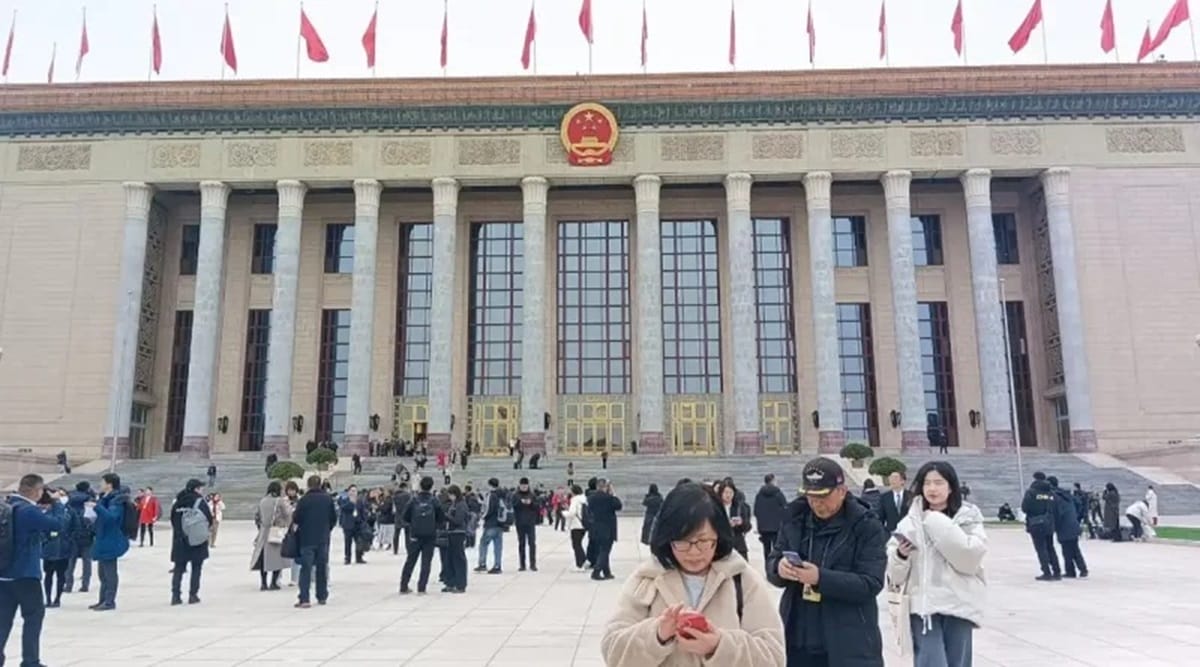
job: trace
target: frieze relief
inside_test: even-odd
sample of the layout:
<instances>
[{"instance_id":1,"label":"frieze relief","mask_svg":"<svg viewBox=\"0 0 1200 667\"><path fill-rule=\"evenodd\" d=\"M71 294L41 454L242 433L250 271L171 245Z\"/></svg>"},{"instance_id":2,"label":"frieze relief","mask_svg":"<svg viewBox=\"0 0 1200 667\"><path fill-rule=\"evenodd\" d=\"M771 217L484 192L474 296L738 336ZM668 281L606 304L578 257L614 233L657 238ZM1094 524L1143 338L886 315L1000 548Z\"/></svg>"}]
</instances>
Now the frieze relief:
<instances>
[{"instance_id":1,"label":"frieze relief","mask_svg":"<svg viewBox=\"0 0 1200 667\"><path fill-rule=\"evenodd\" d=\"M859 130L855 131L840 131L832 133L831 142L831 152L834 158L843 159L869 159L886 157L886 146L885 133L881 131Z\"/></svg>"},{"instance_id":2,"label":"frieze relief","mask_svg":"<svg viewBox=\"0 0 1200 667\"><path fill-rule=\"evenodd\" d=\"M636 143L636 137L623 133L613 151L613 163L629 163L635 161ZM556 137L546 139L545 158L547 164L567 164L568 160L561 139Z\"/></svg>"},{"instance_id":3,"label":"frieze relief","mask_svg":"<svg viewBox=\"0 0 1200 667\"><path fill-rule=\"evenodd\" d=\"M915 130L910 133L910 157L955 157L964 155L964 138L962 130L946 129L936 129L932 130Z\"/></svg>"},{"instance_id":4,"label":"frieze relief","mask_svg":"<svg viewBox=\"0 0 1200 667\"><path fill-rule=\"evenodd\" d=\"M387 166L414 166L429 165L432 160L432 142L428 140L398 140L385 142L381 148L380 161Z\"/></svg>"},{"instance_id":5,"label":"frieze relief","mask_svg":"<svg viewBox=\"0 0 1200 667\"><path fill-rule=\"evenodd\" d=\"M457 141L458 164L482 166L495 165L511 165L520 163L521 151L520 141L516 139L486 138L464 138Z\"/></svg>"},{"instance_id":6,"label":"frieze relief","mask_svg":"<svg viewBox=\"0 0 1200 667\"><path fill-rule=\"evenodd\" d=\"M659 155L664 162L720 161L725 159L725 137L721 135L685 135L674 134L662 136Z\"/></svg>"},{"instance_id":7,"label":"frieze relief","mask_svg":"<svg viewBox=\"0 0 1200 667\"><path fill-rule=\"evenodd\" d=\"M1002 128L992 130L990 139L992 154L1000 156L1034 156L1043 154L1043 141L1041 132L1033 128Z\"/></svg>"},{"instance_id":8,"label":"frieze relief","mask_svg":"<svg viewBox=\"0 0 1200 667\"><path fill-rule=\"evenodd\" d=\"M1138 154L1165 153L1180 153L1186 150L1182 128L1173 126L1147 127L1141 125L1131 127L1111 127L1106 130L1107 149L1109 153Z\"/></svg>"},{"instance_id":9,"label":"frieze relief","mask_svg":"<svg viewBox=\"0 0 1200 667\"><path fill-rule=\"evenodd\" d=\"M90 164L92 148L90 144L73 143L69 144L29 144L20 146L18 156L17 171L61 171L86 170L90 168Z\"/></svg>"},{"instance_id":10,"label":"frieze relief","mask_svg":"<svg viewBox=\"0 0 1200 667\"><path fill-rule=\"evenodd\" d=\"M353 142L349 140L339 140L335 141L309 141L304 143L304 165L310 167L345 167L352 166L354 157Z\"/></svg>"},{"instance_id":11,"label":"frieze relief","mask_svg":"<svg viewBox=\"0 0 1200 667\"><path fill-rule=\"evenodd\" d=\"M201 145L197 142L172 142L166 143L154 144L151 149L151 168L157 169L195 168L201 165Z\"/></svg>"},{"instance_id":12,"label":"frieze relief","mask_svg":"<svg viewBox=\"0 0 1200 667\"><path fill-rule=\"evenodd\" d=\"M230 142L226 149L226 162L228 167L267 167L276 165L278 158L278 143L273 141L254 141L246 142Z\"/></svg>"},{"instance_id":13,"label":"frieze relief","mask_svg":"<svg viewBox=\"0 0 1200 667\"><path fill-rule=\"evenodd\" d=\"M804 156L805 144L805 135L801 133L759 133L752 136L752 160L785 160L800 159Z\"/></svg>"}]
</instances>

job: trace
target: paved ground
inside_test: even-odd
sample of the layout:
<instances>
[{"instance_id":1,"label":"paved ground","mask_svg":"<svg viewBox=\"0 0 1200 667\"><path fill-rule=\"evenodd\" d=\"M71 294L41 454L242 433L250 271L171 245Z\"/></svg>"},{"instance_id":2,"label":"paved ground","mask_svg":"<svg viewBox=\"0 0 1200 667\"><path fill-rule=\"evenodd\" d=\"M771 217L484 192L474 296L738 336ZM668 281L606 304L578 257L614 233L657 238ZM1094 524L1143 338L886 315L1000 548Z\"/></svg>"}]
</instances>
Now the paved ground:
<instances>
[{"instance_id":1,"label":"paved ground","mask_svg":"<svg viewBox=\"0 0 1200 667\"><path fill-rule=\"evenodd\" d=\"M259 593L257 574L248 571L252 525L228 522L222 527L220 544L206 567L201 606L169 608L168 547L133 549L121 565L121 586L116 613L96 614L83 608L95 601L94 594L66 596L63 609L49 611L43 644L43 660L50 665L197 667L201 665L419 665L423 667L600 667L599 640L622 579L644 553L635 541L641 522L624 518L613 564L618 581L596 584L568 565L570 546L565 534L540 529L541 573L516 573L515 538L506 540L504 575L471 577L468 595L397 596L400 559L385 553L370 553L368 566L334 566L331 604L301 612L292 609L295 590ZM1194 664L1200 645L1200 599L1194 581L1195 549L1173 545L1085 542L1083 549L1094 573L1090 580L1036 583L1033 550L1020 530L995 529L988 561L991 609L986 627L975 635L977 667L1120 665L1142 667ZM19 648L19 627L7 647L13 665Z\"/></svg>"}]
</instances>

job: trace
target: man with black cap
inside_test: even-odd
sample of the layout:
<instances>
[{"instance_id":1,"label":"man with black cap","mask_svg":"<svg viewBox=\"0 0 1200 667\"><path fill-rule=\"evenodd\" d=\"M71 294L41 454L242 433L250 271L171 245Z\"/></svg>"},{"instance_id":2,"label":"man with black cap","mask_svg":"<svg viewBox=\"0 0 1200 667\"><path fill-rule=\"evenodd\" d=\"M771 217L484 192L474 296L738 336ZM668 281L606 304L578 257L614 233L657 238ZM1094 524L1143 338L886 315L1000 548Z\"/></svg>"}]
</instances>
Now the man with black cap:
<instances>
[{"instance_id":1,"label":"man with black cap","mask_svg":"<svg viewBox=\"0 0 1200 667\"><path fill-rule=\"evenodd\" d=\"M523 477L519 479L518 487L513 497L514 522L518 539L519 559L519 571L526 571L526 558L528 550L528 563L532 571L537 572L536 526L540 521L541 502L530 488L529 478Z\"/></svg>"},{"instance_id":2,"label":"man with black cap","mask_svg":"<svg viewBox=\"0 0 1200 667\"><path fill-rule=\"evenodd\" d=\"M1039 581L1061 581L1061 567L1053 542L1056 508L1054 491L1045 474L1039 471L1034 473L1033 480L1023 499L1021 508L1025 515L1026 530L1032 539L1042 574L1035 578Z\"/></svg>"},{"instance_id":3,"label":"man with black cap","mask_svg":"<svg viewBox=\"0 0 1200 667\"><path fill-rule=\"evenodd\" d=\"M787 643L788 667L880 667L884 665L876 599L883 587L886 567L886 532L865 503L849 494L841 466L830 459L818 458L809 461L802 470L802 496L791 503L767 563L767 575L772 584L784 589L780 607Z\"/></svg>"}]
</instances>

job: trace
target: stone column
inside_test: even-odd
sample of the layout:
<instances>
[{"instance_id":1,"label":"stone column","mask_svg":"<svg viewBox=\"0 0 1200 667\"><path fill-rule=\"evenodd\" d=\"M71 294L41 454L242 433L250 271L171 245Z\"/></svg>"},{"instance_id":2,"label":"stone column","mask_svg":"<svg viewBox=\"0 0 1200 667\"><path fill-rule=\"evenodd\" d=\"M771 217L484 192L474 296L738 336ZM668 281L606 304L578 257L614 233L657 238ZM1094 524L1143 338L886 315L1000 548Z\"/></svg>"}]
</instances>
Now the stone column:
<instances>
[{"instance_id":1,"label":"stone column","mask_svg":"<svg viewBox=\"0 0 1200 667\"><path fill-rule=\"evenodd\" d=\"M455 309L455 254L459 182L453 178L439 177L432 180L434 217L433 258L433 290L431 308L431 333L429 383L428 430L427 443L430 451L445 451L451 447L453 324Z\"/></svg>"},{"instance_id":2,"label":"stone column","mask_svg":"<svg viewBox=\"0 0 1200 667\"><path fill-rule=\"evenodd\" d=\"M665 437L662 325L662 304L660 201L661 179L653 175L641 175L634 179L637 219L637 276L638 327L635 333L638 356L637 372L640 399L637 409L639 437L639 454L667 454L667 445Z\"/></svg>"},{"instance_id":3,"label":"stone column","mask_svg":"<svg viewBox=\"0 0 1200 667\"><path fill-rule=\"evenodd\" d=\"M886 203L896 346L900 395L899 410L901 415L902 451L927 450L929 446L926 425L923 376L921 362L917 298L912 241L912 220L910 198L911 172L903 170L888 171L882 178Z\"/></svg>"},{"instance_id":4,"label":"stone column","mask_svg":"<svg viewBox=\"0 0 1200 667\"><path fill-rule=\"evenodd\" d=\"M828 172L813 172L805 175L804 182L807 202L813 311L814 338L819 424L819 452L824 453L837 453L844 445L846 440L843 425L841 376L837 321L831 200L832 173Z\"/></svg>"},{"instance_id":5,"label":"stone column","mask_svg":"<svg viewBox=\"0 0 1200 667\"><path fill-rule=\"evenodd\" d=\"M979 351L983 404L982 408L986 450L998 452L1008 451L1015 446L1011 426L1009 389L1002 317L998 285L996 250L990 190L991 171L987 169L970 169L961 176L966 199L969 247L971 262L977 342Z\"/></svg>"},{"instance_id":6,"label":"stone column","mask_svg":"<svg viewBox=\"0 0 1200 667\"><path fill-rule=\"evenodd\" d=\"M307 185L295 180L282 180L277 183L278 199L278 219L274 247L273 276L273 302L270 320L265 407L264 452L272 452L281 458L290 458L291 408L299 261L303 207Z\"/></svg>"},{"instance_id":7,"label":"stone column","mask_svg":"<svg viewBox=\"0 0 1200 667\"><path fill-rule=\"evenodd\" d=\"M117 310L114 329L112 364L110 373L108 411L101 455L108 457L113 456L114 438L117 459L129 458L130 452L129 438L138 335L139 331L150 207L154 190L143 182L128 182L123 185L126 201L124 233L121 260L121 273L117 296Z\"/></svg>"},{"instance_id":8,"label":"stone column","mask_svg":"<svg viewBox=\"0 0 1200 667\"><path fill-rule=\"evenodd\" d=\"M751 201L752 175L745 173L732 173L725 178L730 255L728 263L730 271L733 350L733 366L735 454L756 455L763 453L759 408L759 364L758 360L756 294L755 290L753 222L751 216Z\"/></svg>"},{"instance_id":9,"label":"stone column","mask_svg":"<svg viewBox=\"0 0 1200 667\"><path fill-rule=\"evenodd\" d=\"M1070 170L1066 168L1051 168L1041 175L1045 197L1054 275L1057 310L1071 432L1070 446L1072 452L1095 452L1098 448L1093 419L1088 368L1079 290L1069 187Z\"/></svg>"},{"instance_id":10,"label":"stone column","mask_svg":"<svg viewBox=\"0 0 1200 667\"><path fill-rule=\"evenodd\" d=\"M545 368L546 227L548 182L544 177L525 177L521 182L524 204L523 227L523 253L524 257L521 398L521 441L524 451L528 454L545 452L546 437L544 419L546 408Z\"/></svg>"},{"instance_id":11,"label":"stone column","mask_svg":"<svg viewBox=\"0 0 1200 667\"><path fill-rule=\"evenodd\" d=\"M378 180L359 179L354 181L356 204L349 363L348 370L347 408L344 443L348 455L368 456L370 432L369 425L376 273L376 264L379 210L382 187Z\"/></svg>"},{"instance_id":12,"label":"stone column","mask_svg":"<svg viewBox=\"0 0 1200 667\"><path fill-rule=\"evenodd\" d=\"M207 458L210 454L210 436L213 419L212 408L221 314L224 252L225 248L226 211L230 188L224 182L205 181L200 183L201 195L200 235L193 311L194 322L192 333L183 438L181 453L186 456Z\"/></svg>"}]
</instances>

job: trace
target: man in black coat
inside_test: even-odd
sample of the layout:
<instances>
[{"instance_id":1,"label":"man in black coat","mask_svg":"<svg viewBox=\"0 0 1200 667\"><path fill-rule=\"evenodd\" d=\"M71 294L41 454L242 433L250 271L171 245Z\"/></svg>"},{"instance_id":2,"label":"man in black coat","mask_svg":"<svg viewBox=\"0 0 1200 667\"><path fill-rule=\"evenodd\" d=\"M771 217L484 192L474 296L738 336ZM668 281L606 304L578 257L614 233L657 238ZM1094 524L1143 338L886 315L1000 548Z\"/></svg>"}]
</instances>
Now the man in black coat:
<instances>
[{"instance_id":1,"label":"man in black coat","mask_svg":"<svg viewBox=\"0 0 1200 667\"><path fill-rule=\"evenodd\" d=\"M406 561L403 568L399 594L407 594L411 592L409 585L413 571L419 557L421 566L417 589L418 594L425 594L430 573L432 559L438 530L446 525L446 515L441 503L433 494L434 480L430 477L426 476L421 478L419 491L411 500L405 510L403 520L409 531L409 538Z\"/></svg>"},{"instance_id":2,"label":"man in black coat","mask_svg":"<svg viewBox=\"0 0 1200 667\"><path fill-rule=\"evenodd\" d=\"M340 524L343 532L344 542L344 564L351 565L351 559L352 545L356 564L365 564L364 555L362 545L358 540L359 533L365 529L367 515L365 503L365 498L360 498L356 485L350 485L347 490L345 497L339 499L338 506L340 517Z\"/></svg>"},{"instance_id":3,"label":"man in black coat","mask_svg":"<svg viewBox=\"0 0 1200 667\"><path fill-rule=\"evenodd\" d=\"M514 523L517 533L519 557L519 571L526 571L526 557L528 548L528 563L532 571L537 572L536 527L540 521L541 501L531 489L528 478L521 477L519 481L517 490L514 494L512 502L514 514Z\"/></svg>"},{"instance_id":4,"label":"man in black coat","mask_svg":"<svg viewBox=\"0 0 1200 667\"><path fill-rule=\"evenodd\" d=\"M200 511L206 519L210 530L213 522L213 516L208 502L204 502L203 493L204 489L201 480L191 479L177 496L171 509L170 522L172 529L172 537L171 560L173 565L171 587L171 606L182 605L182 580L185 569L190 571L188 604L197 604L201 601L198 596L201 580L203 562L209 558L209 541L194 546L188 542L183 526L184 516L194 510Z\"/></svg>"},{"instance_id":5,"label":"man in black coat","mask_svg":"<svg viewBox=\"0 0 1200 667\"><path fill-rule=\"evenodd\" d=\"M411 495L407 481L403 481L399 484L397 492L393 494L392 499L394 515L396 520L392 543L392 551L393 555L398 555L398 548L402 533L407 535L407 527L403 522L402 518L408 505L411 500ZM407 548L407 539L404 540Z\"/></svg>"},{"instance_id":6,"label":"man in black coat","mask_svg":"<svg viewBox=\"0 0 1200 667\"><path fill-rule=\"evenodd\" d=\"M890 474L888 478L889 490L881 493L880 502L883 523L887 534L894 532L901 519L907 514L912 500L912 494L906 487L907 482L906 473L901 470Z\"/></svg>"},{"instance_id":7,"label":"man in black coat","mask_svg":"<svg viewBox=\"0 0 1200 667\"><path fill-rule=\"evenodd\" d=\"M591 579L596 580L605 580L614 578L610 568L610 556L617 534L617 514L622 508L621 500L615 496L613 487L607 480L598 479L596 490L586 497L591 518L590 541L596 544L595 558Z\"/></svg>"},{"instance_id":8,"label":"man in black coat","mask_svg":"<svg viewBox=\"0 0 1200 667\"><path fill-rule=\"evenodd\" d=\"M1052 581L1061 580L1061 570L1057 554L1054 548L1053 539L1056 521L1056 496L1044 473L1034 472L1034 480L1025 494L1021 508L1025 515L1026 530L1034 544L1042 574L1035 578L1040 581Z\"/></svg>"},{"instance_id":9,"label":"man in black coat","mask_svg":"<svg viewBox=\"0 0 1200 667\"><path fill-rule=\"evenodd\" d=\"M789 667L825 666L884 667L876 599L883 587L887 561L886 550L887 534L866 505L848 493L841 467L830 459L818 458L808 462L802 472L804 496L792 502L767 563L768 581L785 590L779 607L784 627Z\"/></svg>"},{"instance_id":10,"label":"man in black coat","mask_svg":"<svg viewBox=\"0 0 1200 667\"><path fill-rule=\"evenodd\" d=\"M758 492L754 501L753 511L764 553L764 560L768 557L774 545L777 534L787 511L788 502L782 491L775 484L775 475L767 474L764 478L764 483Z\"/></svg>"},{"instance_id":11,"label":"man in black coat","mask_svg":"<svg viewBox=\"0 0 1200 667\"><path fill-rule=\"evenodd\" d=\"M1046 479L1055 493L1055 529L1062 554L1062 562L1066 578L1087 578L1088 568L1079 546L1081 534L1080 518L1074 498L1064 490L1059 488L1059 483L1057 477L1051 476Z\"/></svg>"},{"instance_id":12,"label":"man in black coat","mask_svg":"<svg viewBox=\"0 0 1200 667\"><path fill-rule=\"evenodd\" d=\"M298 501L293 517L293 522L301 564L299 584L299 598L295 608L310 608L310 586L315 570L317 604L325 605L329 596L328 587L328 572L331 532L338 524L338 514L333 498L323 490L321 477L312 474L307 481L307 493Z\"/></svg>"}]
</instances>

